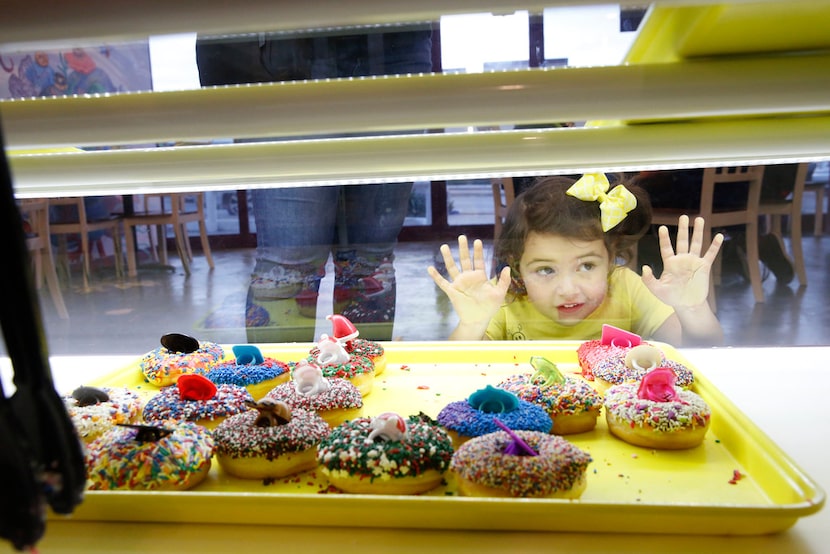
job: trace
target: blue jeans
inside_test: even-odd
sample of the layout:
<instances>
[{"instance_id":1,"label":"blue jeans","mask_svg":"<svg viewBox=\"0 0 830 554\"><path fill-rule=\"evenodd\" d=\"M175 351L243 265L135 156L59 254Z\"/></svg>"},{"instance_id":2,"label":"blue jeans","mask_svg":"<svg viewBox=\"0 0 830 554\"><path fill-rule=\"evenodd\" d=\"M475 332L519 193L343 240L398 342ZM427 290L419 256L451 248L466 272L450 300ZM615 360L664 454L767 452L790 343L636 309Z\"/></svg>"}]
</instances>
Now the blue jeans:
<instances>
[{"instance_id":1,"label":"blue jeans","mask_svg":"<svg viewBox=\"0 0 830 554\"><path fill-rule=\"evenodd\" d=\"M305 317L316 317L316 298L329 256L333 258L335 271L333 312L343 314L355 323L388 323L380 337L376 332L374 339L390 339L395 310L396 288L393 251L407 212L412 183L389 183L369 185L331 186L253 190L253 206L257 236L257 257L253 275L253 282L276 281L285 292L281 298L302 296L311 306L304 310ZM313 324L306 340L313 340ZM248 299L255 300L255 294L252 290Z\"/></svg>"}]
</instances>

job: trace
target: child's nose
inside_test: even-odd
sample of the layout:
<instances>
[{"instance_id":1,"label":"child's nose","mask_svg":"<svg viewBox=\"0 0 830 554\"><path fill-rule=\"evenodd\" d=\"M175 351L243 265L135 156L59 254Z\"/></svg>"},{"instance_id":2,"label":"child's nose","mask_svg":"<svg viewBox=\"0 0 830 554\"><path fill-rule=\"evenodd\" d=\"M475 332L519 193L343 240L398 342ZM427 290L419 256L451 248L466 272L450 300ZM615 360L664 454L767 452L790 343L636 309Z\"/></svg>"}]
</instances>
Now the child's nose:
<instances>
[{"instance_id":1,"label":"child's nose","mask_svg":"<svg viewBox=\"0 0 830 554\"><path fill-rule=\"evenodd\" d=\"M559 279L557 279L557 293L563 296L567 296L575 293L578 289L577 285L576 280L573 276L567 274L559 275Z\"/></svg>"}]
</instances>

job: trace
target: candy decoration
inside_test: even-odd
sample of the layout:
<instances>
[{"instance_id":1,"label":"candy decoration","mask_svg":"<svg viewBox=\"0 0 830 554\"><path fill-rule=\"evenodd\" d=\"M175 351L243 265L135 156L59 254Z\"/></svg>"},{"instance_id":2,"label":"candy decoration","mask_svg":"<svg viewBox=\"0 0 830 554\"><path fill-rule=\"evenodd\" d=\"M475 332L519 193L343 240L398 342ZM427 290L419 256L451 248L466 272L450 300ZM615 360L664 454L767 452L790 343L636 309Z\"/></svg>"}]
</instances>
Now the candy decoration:
<instances>
[{"instance_id":1,"label":"candy decoration","mask_svg":"<svg viewBox=\"0 0 830 554\"><path fill-rule=\"evenodd\" d=\"M86 407L109 401L109 395L103 390L98 388L85 386L80 386L73 391L71 395L77 402L78 407Z\"/></svg>"},{"instance_id":2,"label":"candy decoration","mask_svg":"<svg viewBox=\"0 0 830 554\"><path fill-rule=\"evenodd\" d=\"M178 333L170 333L162 336L160 341L163 347L172 352L186 353L191 353L197 351L200 347L198 340L190 336Z\"/></svg>"},{"instance_id":3,"label":"candy decoration","mask_svg":"<svg viewBox=\"0 0 830 554\"><path fill-rule=\"evenodd\" d=\"M505 413L515 411L519 406L519 400L517 396L505 390L494 387L490 385L486 385L485 389L480 389L469 396L468 403L475 409L487 413Z\"/></svg>"},{"instance_id":4,"label":"candy decoration","mask_svg":"<svg viewBox=\"0 0 830 554\"><path fill-rule=\"evenodd\" d=\"M287 424L291 421L292 416L290 407L285 402L264 398L259 401L255 402L248 400L244 403L249 407L254 409L259 412L254 424L257 427L274 427Z\"/></svg>"},{"instance_id":5,"label":"candy decoration","mask_svg":"<svg viewBox=\"0 0 830 554\"><path fill-rule=\"evenodd\" d=\"M538 456L538 453L531 447L520 437L515 433L506 425L497 418L493 417L493 422L507 433L511 437L511 441L504 447L503 454L523 456Z\"/></svg>"},{"instance_id":6,"label":"candy decoration","mask_svg":"<svg viewBox=\"0 0 830 554\"><path fill-rule=\"evenodd\" d=\"M370 425L371 431L369 435L369 440L374 440L377 438L387 441L400 441L404 439L407 431L407 426L405 420L399 415L393 412L385 412L372 419Z\"/></svg>"},{"instance_id":7,"label":"candy decoration","mask_svg":"<svg viewBox=\"0 0 830 554\"><path fill-rule=\"evenodd\" d=\"M608 345L620 347L633 347L641 344L642 340L640 336L624 330L607 324L602 324L601 345Z\"/></svg>"},{"instance_id":8,"label":"candy decoration","mask_svg":"<svg viewBox=\"0 0 830 554\"><path fill-rule=\"evenodd\" d=\"M642 344L633 348L626 354L624 363L629 368L644 371L648 371L657 367L662 361L662 354L659 349L650 345Z\"/></svg>"},{"instance_id":9,"label":"candy decoration","mask_svg":"<svg viewBox=\"0 0 830 554\"><path fill-rule=\"evenodd\" d=\"M116 424L119 426L132 428L137 430L136 434L133 438L134 441L139 442L155 442L173 433L174 430L161 427L137 424Z\"/></svg>"},{"instance_id":10,"label":"candy decoration","mask_svg":"<svg viewBox=\"0 0 830 554\"><path fill-rule=\"evenodd\" d=\"M298 394L309 397L318 395L330 390L331 386L328 380L324 377L321 369L317 366L310 363L306 360L300 360L295 367L292 376L295 390Z\"/></svg>"},{"instance_id":11,"label":"candy decoration","mask_svg":"<svg viewBox=\"0 0 830 554\"><path fill-rule=\"evenodd\" d=\"M218 391L216 385L204 376L196 374L183 374L178 378L177 383L181 400L190 400L195 401L212 399Z\"/></svg>"},{"instance_id":12,"label":"candy decoration","mask_svg":"<svg viewBox=\"0 0 830 554\"><path fill-rule=\"evenodd\" d=\"M537 378L541 378L545 380L541 385L547 387L552 385L565 383L566 379L562 373L558 370L556 364L540 356L535 356L530 358L530 364L537 372L530 378L534 383Z\"/></svg>"},{"instance_id":13,"label":"candy decoration","mask_svg":"<svg viewBox=\"0 0 830 554\"><path fill-rule=\"evenodd\" d=\"M335 365L344 363L349 360L349 355L343 345L338 339L322 333L320 340L317 345L319 349L319 353L316 361L322 365Z\"/></svg>"},{"instance_id":14,"label":"candy decoration","mask_svg":"<svg viewBox=\"0 0 830 554\"><path fill-rule=\"evenodd\" d=\"M263 363L264 359L259 349L255 346L246 344L247 345L234 345L232 348L237 363L241 365L258 365Z\"/></svg>"},{"instance_id":15,"label":"candy decoration","mask_svg":"<svg viewBox=\"0 0 830 554\"><path fill-rule=\"evenodd\" d=\"M674 386L676 381L676 375L672 369L665 367L659 367L650 371L644 375L640 383L637 394L638 398L658 402L662 402L679 401L679 396Z\"/></svg>"}]
</instances>

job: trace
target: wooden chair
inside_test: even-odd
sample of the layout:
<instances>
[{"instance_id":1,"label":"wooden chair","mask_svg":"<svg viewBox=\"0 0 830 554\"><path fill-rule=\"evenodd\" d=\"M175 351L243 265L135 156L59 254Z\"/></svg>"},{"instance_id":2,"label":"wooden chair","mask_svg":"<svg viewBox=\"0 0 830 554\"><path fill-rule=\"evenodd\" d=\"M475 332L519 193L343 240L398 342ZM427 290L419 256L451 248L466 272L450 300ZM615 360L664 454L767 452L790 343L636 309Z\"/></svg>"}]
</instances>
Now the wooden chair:
<instances>
[{"instance_id":1,"label":"wooden chair","mask_svg":"<svg viewBox=\"0 0 830 554\"><path fill-rule=\"evenodd\" d=\"M826 190L830 184L827 180L810 180L805 183L804 190L805 193L811 193L815 194L814 230L813 231L814 236L819 236L823 235L824 215L825 210L824 203ZM828 211L830 214L830 207Z\"/></svg>"},{"instance_id":2,"label":"wooden chair","mask_svg":"<svg viewBox=\"0 0 830 554\"><path fill-rule=\"evenodd\" d=\"M494 205L494 238L498 237L500 233L508 210L515 198L515 191L512 177L504 177L491 180Z\"/></svg>"},{"instance_id":3,"label":"wooden chair","mask_svg":"<svg viewBox=\"0 0 830 554\"><path fill-rule=\"evenodd\" d=\"M111 236L114 244L114 260L116 275L122 277L122 260L120 224L117 217L110 216L100 219L91 219L87 213L85 199L82 197L49 198L49 209L59 206L68 206L67 215L58 219L53 219L50 223L50 230L53 235L62 235L65 244L65 236L75 234L79 236L80 244L80 253L82 257L84 286L88 288L91 275L91 264L92 254L90 246L90 234L97 232L107 233ZM97 240L99 253L104 256L104 250L99 238Z\"/></svg>"},{"instance_id":4,"label":"wooden chair","mask_svg":"<svg viewBox=\"0 0 830 554\"><path fill-rule=\"evenodd\" d=\"M26 199L20 201L18 206L22 216L29 226L26 236L26 246L31 255L34 268L34 280L36 289L40 290L45 279L49 292L59 317L63 319L69 318L60 287L52 249L49 219L49 201L45 199Z\"/></svg>"},{"instance_id":5,"label":"wooden chair","mask_svg":"<svg viewBox=\"0 0 830 554\"><path fill-rule=\"evenodd\" d=\"M652 221L655 225L677 226L679 214L687 213L692 221L699 216L705 219L703 252L705 252L711 242L713 228L745 225L746 251L750 281L754 297L756 302L764 302L758 244L759 213L761 188L764 172L764 166L741 166L739 167L721 167L705 169L702 178L700 204L697 210L688 211L673 209L654 209ZM717 211L713 205L715 185L727 186L749 182L746 207L742 209L723 211ZM710 303L714 309L716 305L714 290L714 285L720 281L720 255L713 269L713 277L710 281Z\"/></svg>"},{"instance_id":6,"label":"wooden chair","mask_svg":"<svg viewBox=\"0 0 830 554\"><path fill-rule=\"evenodd\" d=\"M191 274L190 263L194 259L186 228L189 222L198 222L202 249L210 268L214 269L214 264L208 238L203 201L203 193L169 193L158 195L145 195L145 210L148 197L159 198L159 211L138 211L122 218L126 236L128 276L137 276L135 228L146 225L157 229L158 239L158 257L162 263L167 263L166 240L165 230L168 224L173 226L174 242L184 270L187 275ZM195 198L195 209L187 209L187 197Z\"/></svg>"},{"instance_id":7,"label":"wooden chair","mask_svg":"<svg viewBox=\"0 0 830 554\"><path fill-rule=\"evenodd\" d=\"M800 163L797 167L792 195L785 200L773 202L761 202L759 208L759 214L766 217L769 222L768 231L775 236L783 248L782 231L782 218L787 215L790 232L791 255L795 271L801 286L805 286L807 282L802 243L802 203L809 163Z\"/></svg>"}]
</instances>

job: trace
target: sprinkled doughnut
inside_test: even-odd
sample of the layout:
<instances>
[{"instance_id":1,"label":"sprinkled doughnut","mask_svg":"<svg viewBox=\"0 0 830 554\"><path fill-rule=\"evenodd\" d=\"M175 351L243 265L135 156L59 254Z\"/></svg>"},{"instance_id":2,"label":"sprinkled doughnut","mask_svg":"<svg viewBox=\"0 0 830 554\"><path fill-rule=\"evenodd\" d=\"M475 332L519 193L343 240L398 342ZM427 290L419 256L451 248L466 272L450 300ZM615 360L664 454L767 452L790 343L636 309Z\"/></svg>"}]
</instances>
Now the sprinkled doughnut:
<instances>
[{"instance_id":1,"label":"sprinkled doughnut","mask_svg":"<svg viewBox=\"0 0 830 554\"><path fill-rule=\"evenodd\" d=\"M330 432L330 427L316 413L300 409L290 409L285 403L265 399L251 404L252 409L225 419L212 431L216 446L215 451L219 465L227 473L243 479L263 479L283 477L316 467L317 446Z\"/></svg>"},{"instance_id":2,"label":"sprinkled doughnut","mask_svg":"<svg viewBox=\"0 0 830 554\"><path fill-rule=\"evenodd\" d=\"M215 384L231 384L245 387L255 400L259 400L269 391L276 386L290 379L290 369L288 364L271 357L263 357L258 348L252 345L234 345L233 350L236 359L232 361L220 362L204 375Z\"/></svg>"},{"instance_id":3,"label":"sprinkled doughnut","mask_svg":"<svg viewBox=\"0 0 830 554\"><path fill-rule=\"evenodd\" d=\"M541 357L533 357L530 362L537 371L533 374L520 374L511 376L501 382L497 386L515 394L518 398L540 406L547 412L553 422L551 433L561 435L585 432L595 428L602 405L602 398L587 382L562 375L553 363Z\"/></svg>"},{"instance_id":4,"label":"sprinkled doughnut","mask_svg":"<svg viewBox=\"0 0 830 554\"><path fill-rule=\"evenodd\" d=\"M292 410L301 409L315 412L319 415L333 428L349 419L353 419L361 415L363 408L363 398L359 390L352 383L345 379L327 379L323 377L321 368L302 359L295 367L293 374L293 380L279 385L266 394L265 399L285 402Z\"/></svg>"},{"instance_id":5,"label":"sprinkled doughnut","mask_svg":"<svg viewBox=\"0 0 830 554\"><path fill-rule=\"evenodd\" d=\"M384 413L374 418L363 417L348 421L339 426L319 445L317 459L323 472L333 486L345 492L360 494L418 494L436 487L442 482L444 474L449 466L453 451L450 439L444 431L432 422L418 416L413 416L405 419L395 413Z\"/></svg>"},{"instance_id":6,"label":"sprinkled doughnut","mask_svg":"<svg viewBox=\"0 0 830 554\"><path fill-rule=\"evenodd\" d=\"M307 358L307 361L320 367L324 377L347 379L358 388L364 397L371 393L374 383L374 365L369 358L362 356L352 356L346 351L345 341L322 334L320 340Z\"/></svg>"},{"instance_id":7,"label":"sprinkled doughnut","mask_svg":"<svg viewBox=\"0 0 830 554\"><path fill-rule=\"evenodd\" d=\"M192 421L209 428L214 428L226 417L243 412L248 409L246 402L254 400L244 387L229 384L215 385L202 375L181 375L176 385L162 389L147 402L143 411L145 421L163 421L167 420Z\"/></svg>"},{"instance_id":8,"label":"sprinkled doughnut","mask_svg":"<svg viewBox=\"0 0 830 554\"><path fill-rule=\"evenodd\" d=\"M63 397L63 401L72 422L81 438L86 442L90 442L117 424L133 423L141 417L142 403L138 394L126 388L108 388L78 387L69 395Z\"/></svg>"},{"instance_id":9,"label":"sprinkled doughnut","mask_svg":"<svg viewBox=\"0 0 830 554\"><path fill-rule=\"evenodd\" d=\"M588 464L592 461L589 455L563 438L545 433L532 431L513 431L525 443L538 455L525 455L508 452L513 440L506 431L498 431L469 440L457 449L452 459L451 470L456 479L459 491L464 496L557 498L578 498L587 486L585 474Z\"/></svg>"},{"instance_id":10,"label":"sprinkled doughnut","mask_svg":"<svg viewBox=\"0 0 830 554\"><path fill-rule=\"evenodd\" d=\"M437 416L437 422L447 431L456 449L469 438L497 431L499 427L493 420L495 416L512 429L531 430L549 433L552 426L551 418L542 407L520 399L510 392L487 385L484 389L475 392L466 400L452 402L443 407Z\"/></svg>"},{"instance_id":11,"label":"sprinkled doughnut","mask_svg":"<svg viewBox=\"0 0 830 554\"><path fill-rule=\"evenodd\" d=\"M691 369L678 362L666 359L664 354L658 349L649 345L640 345L629 350L624 354L615 354L604 359L593 368L593 373L597 389L604 392L611 386L628 382L638 382L648 371L657 367L667 367L673 370L677 376L676 385L686 389L694 384L694 375Z\"/></svg>"},{"instance_id":12,"label":"sprinkled doughnut","mask_svg":"<svg viewBox=\"0 0 830 554\"><path fill-rule=\"evenodd\" d=\"M200 342L188 336L174 333L162 336L162 346L144 355L139 362L139 367L143 374L146 381L156 386L161 387L173 385L180 375L196 373L203 374L212 368L225 355L221 346L212 342Z\"/></svg>"},{"instance_id":13,"label":"sprinkled doughnut","mask_svg":"<svg viewBox=\"0 0 830 554\"><path fill-rule=\"evenodd\" d=\"M656 368L645 375L639 383L626 383L610 387L605 396L606 418L610 432L617 437L631 444L655 449L683 449L695 447L702 442L708 429L711 417L711 411L707 403L697 394L674 386L675 375L670 368Z\"/></svg>"},{"instance_id":14,"label":"sprinkled doughnut","mask_svg":"<svg viewBox=\"0 0 830 554\"><path fill-rule=\"evenodd\" d=\"M349 319L339 314L330 314L325 318L333 323L331 337L343 345L345 350L350 356L365 357L372 361L375 376L379 375L386 369L386 359L384 347L379 342L359 338L359 331ZM311 357L317 359L320 353L319 347L315 347L311 352Z\"/></svg>"},{"instance_id":15,"label":"sprinkled doughnut","mask_svg":"<svg viewBox=\"0 0 830 554\"><path fill-rule=\"evenodd\" d=\"M577 349L577 359L584 378L590 381L594 381L593 368L607 357L619 355L624 356L632 348L644 343L638 335L607 324L603 324L601 339L583 341Z\"/></svg>"},{"instance_id":16,"label":"sprinkled doughnut","mask_svg":"<svg viewBox=\"0 0 830 554\"><path fill-rule=\"evenodd\" d=\"M214 443L209 433L205 428L190 422L159 422L141 426L116 426L88 445L86 457L89 490L137 489L142 490L184 490L194 487L204 479L210 469Z\"/></svg>"}]
</instances>

